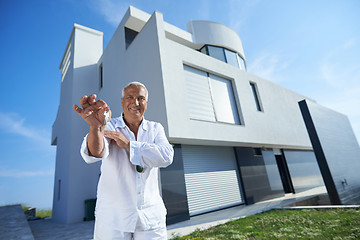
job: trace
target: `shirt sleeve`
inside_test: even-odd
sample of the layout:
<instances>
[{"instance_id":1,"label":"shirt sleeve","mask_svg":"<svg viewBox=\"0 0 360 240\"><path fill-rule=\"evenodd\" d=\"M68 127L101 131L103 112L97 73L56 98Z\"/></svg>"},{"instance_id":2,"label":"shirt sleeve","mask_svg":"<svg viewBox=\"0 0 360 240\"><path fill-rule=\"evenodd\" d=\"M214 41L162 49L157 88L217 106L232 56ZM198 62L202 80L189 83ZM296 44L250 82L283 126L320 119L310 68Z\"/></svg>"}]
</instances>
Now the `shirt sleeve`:
<instances>
[{"instance_id":1,"label":"shirt sleeve","mask_svg":"<svg viewBox=\"0 0 360 240\"><path fill-rule=\"evenodd\" d=\"M140 165L146 167L166 167L170 165L173 161L174 151L172 145L168 141L166 137L164 129L161 124L157 124L155 131L156 131L156 134L154 143L141 142L135 141L130 141L130 162L134 165Z\"/></svg>"},{"instance_id":2,"label":"shirt sleeve","mask_svg":"<svg viewBox=\"0 0 360 240\"><path fill-rule=\"evenodd\" d=\"M84 139L81 146L80 153L85 162L89 164L92 163L99 161L105 158L109 155L109 143L108 139L104 137L104 156L101 158L97 158L89 155L87 144L87 139L88 133L84 138Z\"/></svg>"}]
</instances>

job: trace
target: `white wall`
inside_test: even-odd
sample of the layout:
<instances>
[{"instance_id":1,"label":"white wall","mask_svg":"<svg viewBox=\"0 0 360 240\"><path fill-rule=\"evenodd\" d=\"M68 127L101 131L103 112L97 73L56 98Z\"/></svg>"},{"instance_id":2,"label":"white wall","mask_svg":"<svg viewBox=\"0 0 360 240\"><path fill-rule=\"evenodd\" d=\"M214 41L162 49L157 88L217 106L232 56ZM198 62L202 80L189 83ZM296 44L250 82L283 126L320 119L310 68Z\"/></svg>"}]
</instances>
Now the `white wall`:
<instances>
[{"instance_id":1,"label":"white wall","mask_svg":"<svg viewBox=\"0 0 360 240\"><path fill-rule=\"evenodd\" d=\"M104 75L104 86L99 95L107 102L111 109L115 118L122 113L121 102L121 92L123 87L128 83L134 81L138 81L145 84L149 92L149 102L147 110L145 114L145 119L161 122L165 128L167 124L165 108L165 102L160 54L159 47L159 32L164 34L163 30L160 31L159 28L164 29L158 23L162 17L160 13L155 12L128 48L125 48L124 26L127 19L121 22L109 44L104 52L102 59Z\"/></svg>"},{"instance_id":2,"label":"white wall","mask_svg":"<svg viewBox=\"0 0 360 240\"><path fill-rule=\"evenodd\" d=\"M94 92L98 89L98 77L96 64L102 53L102 33L94 30L77 25L75 25L71 37L72 53L71 64L66 76L61 84L60 103L58 115L53 127L53 139L57 137L56 173L55 171L53 210L53 218L56 222L67 223L72 223L82 221L84 217L84 199L94 198L96 191L96 187L99 171L99 165L95 164L91 166L86 164L82 159L80 155L79 148L83 138L87 130L87 125L82 119L73 109L73 104L79 104L81 96L90 94ZM59 194L58 185L59 180L61 180L60 200L58 194Z\"/></svg>"},{"instance_id":3,"label":"white wall","mask_svg":"<svg viewBox=\"0 0 360 240\"><path fill-rule=\"evenodd\" d=\"M311 145L303 122L297 102L304 99L305 97L249 73L192 49L179 44L166 38L164 44L161 45L162 59L163 57L162 65L166 98L166 105L170 140L175 143L192 144L245 146L260 146L282 148L311 149ZM246 125L233 125L229 124L190 120L188 116L188 108L186 96L186 84L183 67L184 64L225 78L233 81L234 88L244 121ZM264 110L264 112L258 112L255 105L249 83L249 81L257 82L259 93Z\"/></svg>"}]
</instances>

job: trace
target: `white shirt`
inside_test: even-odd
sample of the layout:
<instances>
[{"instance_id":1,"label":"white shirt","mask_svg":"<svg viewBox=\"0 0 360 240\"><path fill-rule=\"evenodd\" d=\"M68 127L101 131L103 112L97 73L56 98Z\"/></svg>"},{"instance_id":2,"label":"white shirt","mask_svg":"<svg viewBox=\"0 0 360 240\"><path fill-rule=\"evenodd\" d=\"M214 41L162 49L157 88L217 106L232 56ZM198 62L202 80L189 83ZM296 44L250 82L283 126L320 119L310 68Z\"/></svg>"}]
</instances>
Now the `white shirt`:
<instances>
[{"instance_id":1,"label":"white shirt","mask_svg":"<svg viewBox=\"0 0 360 240\"><path fill-rule=\"evenodd\" d=\"M166 167L172 163L174 152L165 135L164 129L161 124L143 119L138 131L137 141L134 134L126 125L122 117L111 119L105 127L106 130L121 132L130 142L130 151L120 148L114 144L110 144L110 140L104 137L104 154L103 158L96 158L88 155L87 138L86 135L81 147L81 154L86 163L91 163L102 160L101 169L101 175L98 183L96 208L95 212L96 220L113 227L115 229L124 232L134 232L136 227L142 230L154 229L165 226L166 209L162 200L159 189L159 167ZM143 166L145 169L143 173L137 173L135 165Z\"/></svg>"}]
</instances>

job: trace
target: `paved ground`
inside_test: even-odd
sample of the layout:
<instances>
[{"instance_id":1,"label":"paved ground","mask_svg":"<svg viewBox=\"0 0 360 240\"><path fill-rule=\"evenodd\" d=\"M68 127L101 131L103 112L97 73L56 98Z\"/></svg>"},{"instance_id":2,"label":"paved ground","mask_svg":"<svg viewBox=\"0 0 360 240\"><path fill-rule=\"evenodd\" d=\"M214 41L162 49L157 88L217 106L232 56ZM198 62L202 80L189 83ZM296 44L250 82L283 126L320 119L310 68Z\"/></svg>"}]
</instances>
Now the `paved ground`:
<instances>
[{"instance_id":1,"label":"paved ground","mask_svg":"<svg viewBox=\"0 0 360 240\"><path fill-rule=\"evenodd\" d=\"M170 239L174 235L186 235L198 228L201 229L205 229L232 220L255 214L275 208L279 208L319 195L327 194L325 187L320 187L295 194L288 194L283 197L250 205L243 205L214 212L192 217L190 220L168 226L168 235ZM15 220L15 219L8 223L0 222L0 239L18 239L55 240L88 240L92 238L93 233L94 221L83 222L75 224L58 224L49 219L32 221L26 222L24 214L22 217L17 216L21 219ZM33 234L34 238L29 233L29 225ZM0 212L2 220L6 219L2 213ZM14 235L5 235L10 231ZM20 233L23 234L24 238L20 238ZM14 230L6 231L7 228ZM29 235L29 239L25 237Z\"/></svg>"},{"instance_id":2,"label":"paved ground","mask_svg":"<svg viewBox=\"0 0 360 240\"><path fill-rule=\"evenodd\" d=\"M20 205L13 205L9 206L0 207L0 239L8 240L34 240L32 233L22 209Z\"/></svg>"},{"instance_id":3,"label":"paved ground","mask_svg":"<svg viewBox=\"0 0 360 240\"><path fill-rule=\"evenodd\" d=\"M52 221L52 219L45 219L41 220L29 221L29 224L33 233L35 239L38 240L87 240L92 239L93 235L94 221L83 222L74 224L59 224Z\"/></svg>"}]
</instances>

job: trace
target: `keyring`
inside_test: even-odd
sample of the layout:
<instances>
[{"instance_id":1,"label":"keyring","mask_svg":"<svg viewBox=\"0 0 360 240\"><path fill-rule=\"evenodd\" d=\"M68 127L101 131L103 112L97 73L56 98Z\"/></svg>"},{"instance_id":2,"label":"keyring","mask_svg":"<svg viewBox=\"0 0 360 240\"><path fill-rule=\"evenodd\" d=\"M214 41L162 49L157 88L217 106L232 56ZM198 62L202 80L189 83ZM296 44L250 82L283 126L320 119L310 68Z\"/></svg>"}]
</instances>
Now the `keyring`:
<instances>
[{"instance_id":1,"label":"keyring","mask_svg":"<svg viewBox=\"0 0 360 240\"><path fill-rule=\"evenodd\" d=\"M109 111L104 111L104 117L105 115L104 124L105 126L109 120L110 116L110 115Z\"/></svg>"}]
</instances>

